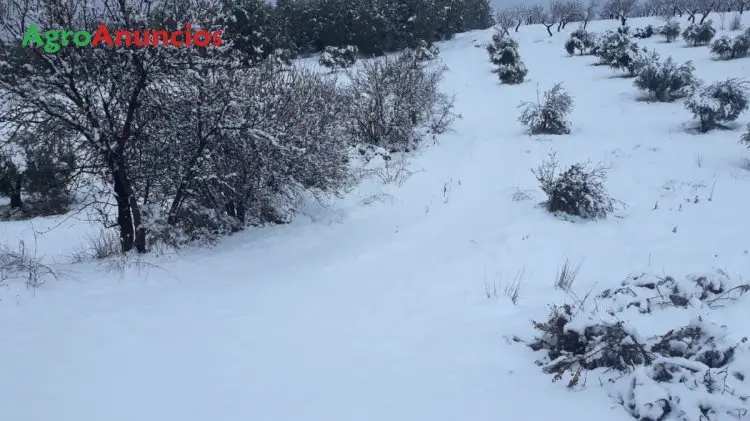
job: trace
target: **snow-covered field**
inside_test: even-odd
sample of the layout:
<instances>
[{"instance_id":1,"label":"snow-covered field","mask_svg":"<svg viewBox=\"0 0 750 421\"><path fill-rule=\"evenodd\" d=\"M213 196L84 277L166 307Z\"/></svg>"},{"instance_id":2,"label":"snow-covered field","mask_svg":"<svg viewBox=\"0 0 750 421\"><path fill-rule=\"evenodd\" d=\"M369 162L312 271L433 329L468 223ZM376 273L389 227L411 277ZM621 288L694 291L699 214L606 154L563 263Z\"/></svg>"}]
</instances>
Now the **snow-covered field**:
<instances>
[{"instance_id":1,"label":"snow-covered field","mask_svg":"<svg viewBox=\"0 0 750 421\"><path fill-rule=\"evenodd\" d=\"M527 83L501 87L481 44L491 38L492 30L462 34L440 46L441 58L448 67L443 90L457 94L457 109L463 116L447 134L409 159L416 173L399 186L370 182L327 209L314 209L291 225L252 230L226 239L218 247L182 250L178 255L148 256L149 265L109 274L93 263L55 265L70 276L30 292L20 283L8 283L0 291L0 421L143 421L432 420L628 420L632 417L609 394L613 389L590 375L585 388L566 389L566 382L554 382L533 362L543 356L511 338L532 339L536 334L529 320L546 320L550 305L618 286L629 274L644 272L678 278L720 269L735 281L750 275L748 200L750 150L737 142L750 114L741 115L737 130L693 134L686 131L692 118L681 103L646 103L631 82L606 68L592 66L595 57L568 57L562 46L574 24L550 38L542 26L522 27L517 35L521 56L529 70ZM563 165L586 160L610 166L607 186L612 196L625 204L606 220L574 224L551 216L537 205L544 198L531 171L554 149ZM20 237L31 243L36 230L39 253L62 262L94 228L76 219L50 218L0 224L0 237L12 244ZM570 136L528 137L518 122L518 105L560 81L575 99ZM746 298L725 309L713 310L701 305L644 315L623 314L645 332L662 332L699 316L728 325L732 338L750 335ZM750 75L750 59L714 61L707 47L687 48L681 40L667 45L658 36L637 42L679 62L693 59L698 77L708 82ZM582 264L571 293L554 289L555 274L565 259ZM514 305L503 291L520 274L520 296ZM588 26L596 32L616 27L617 21L597 21ZM657 19L630 19L631 28L660 23Z\"/></svg>"}]
</instances>

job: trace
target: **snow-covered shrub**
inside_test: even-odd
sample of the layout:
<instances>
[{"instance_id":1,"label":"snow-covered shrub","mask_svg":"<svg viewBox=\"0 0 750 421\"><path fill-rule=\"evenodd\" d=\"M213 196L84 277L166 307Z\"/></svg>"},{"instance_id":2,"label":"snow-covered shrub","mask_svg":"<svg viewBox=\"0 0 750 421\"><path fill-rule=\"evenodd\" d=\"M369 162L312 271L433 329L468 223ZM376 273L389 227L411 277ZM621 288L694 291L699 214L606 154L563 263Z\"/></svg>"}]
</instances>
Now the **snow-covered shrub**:
<instances>
[{"instance_id":1,"label":"snow-covered shrub","mask_svg":"<svg viewBox=\"0 0 750 421\"><path fill-rule=\"evenodd\" d=\"M613 61L609 63L610 67L616 70L623 70L627 72L627 76L631 77L635 76L637 72L655 58L658 59L659 55L654 52L650 52L644 48L643 49L639 49L637 44L631 43L627 48L620 52L619 56Z\"/></svg>"},{"instance_id":2,"label":"snow-covered shrub","mask_svg":"<svg viewBox=\"0 0 750 421\"><path fill-rule=\"evenodd\" d=\"M577 29L571 33L570 38L566 41L565 46L566 51L571 55L573 55L577 52L581 55L591 51L596 42L595 36L594 34L583 29Z\"/></svg>"},{"instance_id":3,"label":"snow-covered shrub","mask_svg":"<svg viewBox=\"0 0 750 421\"><path fill-rule=\"evenodd\" d=\"M172 107L170 129L153 133L161 142L141 145L150 160L142 163L141 171L155 171L145 166L149 164L170 178L150 186L149 199L152 205L141 208L149 234L147 242L151 246L161 243L177 247L186 242L213 242L221 236L252 226L287 223L294 217L301 198L338 193L348 188L352 180L349 163L350 149L342 125L350 108L344 93L334 78L316 71L295 67L282 72L269 63L259 67L227 74L225 78L213 78L202 83L196 74L194 79L180 80L174 95L185 103L219 100L204 104L205 115L198 115L188 107ZM208 138L192 134L195 126L209 121L217 132ZM184 174L184 165L189 165L191 155L201 159L190 169L195 172L194 178ZM188 182L189 192L180 198L179 182ZM212 153L200 155L205 146ZM209 99L202 92L213 92Z\"/></svg>"},{"instance_id":4,"label":"snow-covered shrub","mask_svg":"<svg viewBox=\"0 0 750 421\"><path fill-rule=\"evenodd\" d=\"M345 89L349 104L349 112L344 124L346 133L353 144L367 144L382 147L389 151L408 151L414 149L424 135L423 128L433 135L440 134L448 128L455 117L452 112L453 99L440 92L439 87L445 69L425 65L408 54L394 58L387 56L365 61L355 69L347 72L350 82Z\"/></svg>"},{"instance_id":5,"label":"snow-covered shrub","mask_svg":"<svg viewBox=\"0 0 750 421\"><path fill-rule=\"evenodd\" d=\"M0 147L0 195L8 196L11 200L10 207L14 217L18 216L27 217L66 213L71 202L70 184L76 167L76 160L71 148L60 140L42 139L43 133L38 136L30 132L18 134L7 141L4 147ZM20 215L15 212L22 211Z\"/></svg>"},{"instance_id":6,"label":"snow-covered shrub","mask_svg":"<svg viewBox=\"0 0 750 421\"><path fill-rule=\"evenodd\" d=\"M545 373L553 375L553 381L566 379L568 388L582 387L582 380L592 374L599 378L597 383L636 420L665 420L694 421L740 419L747 411L747 397L750 393L750 386L746 381L747 371L750 367L750 347L746 338L732 337L727 327L713 323L703 316L665 330L662 323L650 324L643 317L655 317L653 313L663 311L722 307L736 303L750 290L750 285L733 282L722 270L704 275L691 275L679 282L671 276L662 277L645 274L632 276L619 287L605 290L589 301L585 299L572 304L554 305L546 322L532 322L539 334L529 345L534 351L543 351L543 357L537 362ZM647 322L636 325L637 321Z\"/></svg>"},{"instance_id":7,"label":"snow-covered shrub","mask_svg":"<svg viewBox=\"0 0 750 421\"><path fill-rule=\"evenodd\" d=\"M532 171L539 183L541 189L547 196L547 200L544 204L548 212L555 213L559 212L584 218L603 218L613 211L615 202L608 194L604 185L606 178L605 169L600 167L589 168L587 163L576 163L560 174L557 174L558 164L554 153L536 169Z\"/></svg>"},{"instance_id":8,"label":"snow-covered shrub","mask_svg":"<svg viewBox=\"0 0 750 421\"><path fill-rule=\"evenodd\" d=\"M634 85L638 88L647 92L654 99L661 102L670 102L678 98L688 95L697 84L698 81L694 74L695 69L691 61L689 61L679 66L674 63L672 57L668 57L665 61L653 61L646 63L638 72L634 81Z\"/></svg>"},{"instance_id":9,"label":"snow-covered shrub","mask_svg":"<svg viewBox=\"0 0 750 421\"><path fill-rule=\"evenodd\" d=\"M723 36L713 42L711 49L711 53L718 56L722 59L727 60L746 57L750 49L750 37L743 34L732 39L727 36Z\"/></svg>"},{"instance_id":10,"label":"snow-covered shrub","mask_svg":"<svg viewBox=\"0 0 750 421\"><path fill-rule=\"evenodd\" d=\"M269 55L268 60L272 62L275 65L280 67L287 66L291 66L294 55L292 51L288 49L277 48Z\"/></svg>"},{"instance_id":11,"label":"snow-covered shrub","mask_svg":"<svg viewBox=\"0 0 750 421\"><path fill-rule=\"evenodd\" d=\"M358 49L356 46L349 45L344 47L328 46L326 47L320 57L319 62L322 66L329 68L333 71L338 68L348 68L355 64L357 59Z\"/></svg>"},{"instance_id":12,"label":"snow-covered shrub","mask_svg":"<svg viewBox=\"0 0 750 421\"><path fill-rule=\"evenodd\" d=\"M618 34L625 35L629 35L630 33L630 27L626 25L624 25L619 27L618 27L616 31Z\"/></svg>"},{"instance_id":13,"label":"snow-covered shrub","mask_svg":"<svg viewBox=\"0 0 750 421\"><path fill-rule=\"evenodd\" d=\"M577 52L582 55L584 50L584 45L581 40L577 38L571 37L566 42L564 46L569 55L573 56Z\"/></svg>"},{"instance_id":14,"label":"snow-covered shrub","mask_svg":"<svg viewBox=\"0 0 750 421\"><path fill-rule=\"evenodd\" d=\"M538 97L536 103L528 102L524 102L519 105L523 112L519 118L519 122L528 128L531 134L553 134L557 135L570 133L570 122L565 119L573 109L573 99L563 88L561 83L557 83L548 91L544 92L542 99Z\"/></svg>"},{"instance_id":15,"label":"snow-covered shrub","mask_svg":"<svg viewBox=\"0 0 750 421\"><path fill-rule=\"evenodd\" d=\"M686 42L694 46L709 44L715 35L716 31L712 24L712 20L708 20L702 24L691 24L683 31L682 36Z\"/></svg>"},{"instance_id":16,"label":"snow-covered shrub","mask_svg":"<svg viewBox=\"0 0 750 421\"><path fill-rule=\"evenodd\" d=\"M658 30L659 34L665 38L666 42L670 43L674 41L680 34L681 29L678 21L674 20L669 20Z\"/></svg>"},{"instance_id":17,"label":"snow-covered shrub","mask_svg":"<svg viewBox=\"0 0 750 421\"><path fill-rule=\"evenodd\" d=\"M596 34L592 32L587 31L581 28L572 32L570 36L572 38L576 38L583 42L585 50L589 50L595 45L596 39Z\"/></svg>"},{"instance_id":18,"label":"snow-covered shrub","mask_svg":"<svg viewBox=\"0 0 750 421\"><path fill-rule=\"evenodd\" d=\"M631 40L627 35L609 31L599 38L595 51L595 55L600 58L600 64L610 66L617 69L627 69L632 63L638 53L638 45Z\"/></svg>"},{"instance_id":19,"label":"snow-covered shrub","mask_svg":"<svg viewBox=\"0 0 750 421\"><path fill-rule=\"evenodd\" d=\"M648 66L653 63L660 61L661 59L660 55L656 52L644 48L639 50L636 55L629 67L629 75L634 76L638 74L642 69Z\"/></svg>"},{"instance_id":20,"label":"snow-covered shrub","mask_svg":"<svg viewBox=\"0 0 750 421\"><path fill-rule=\"evenodd\" d=\"M411 49L406 49L403 53L413 55L416 60L421 61L427 61L432 60L438 57L439 53L439 49L437 45L421 40L415 48Z\"/></svg>"},{"instance_id":21,"label":"snow-covered shrub","mask_svg":"<svg viewBox=\"0 0 750 421\"><path fill-rule=\"evenodd\" d=\"M528 72L524 64L520 58L518 43L514 40L500 31L496 31L487 47L487 51L490 57L490 61L498 67L494 72L497 73L501 81L506 84L517 84L523 82Z\"/></svg>"},{"instance_id":22,"label":"snow-covered shrub","mask_svg":"<svg viewBox=\"0 0 750 421\"><path fill-rule=\"evenodd\" d=\"M633 36L636 38L644 39L649 38L653 36L655 32L653 26L651 25L647 25L646 27L642 28L637 28Z\"/></svg>"},{"instance_id":23,"label":"snow-covered shrub","mask_svg":"<svg viewBox=\"0 0 750 421\"><path fill-rule=\"evenodd\" d=\"M699 121L699 132L706 132L721 126L721 123L735 121L744 110L748 109L748 90L746 82L735 79L728 79L724 81L714 83L692 94L686 102L685 107L693 114L695 119Z\"/></svg>"}]
</instances>

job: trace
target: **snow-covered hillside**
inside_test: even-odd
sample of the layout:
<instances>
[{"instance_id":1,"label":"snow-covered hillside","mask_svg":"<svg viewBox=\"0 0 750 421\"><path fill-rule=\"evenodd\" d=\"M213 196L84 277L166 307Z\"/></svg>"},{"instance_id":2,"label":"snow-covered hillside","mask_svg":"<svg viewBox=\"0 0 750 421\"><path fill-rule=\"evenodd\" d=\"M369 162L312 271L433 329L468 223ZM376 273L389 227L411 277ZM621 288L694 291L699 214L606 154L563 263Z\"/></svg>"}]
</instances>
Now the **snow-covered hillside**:
<instances>
[{"instance_id":1,"label":"snow-covered hillside","mask_svg":"<svg viewBox=\"0 0 750 421\"><path fill-rule=\"evenodd\" d=\"M750 114L742 114L735 130L690 133L691 116L680 103L643 102L633 83L587 56L570 58L562 47L574 25L550 38L543 26L522 27L515 36L529 73L523 85L501 86L481 45L491 39L492 30L460 34L439 47L447 69L443 89L456 95L460 118L450 132L408 159L413 175L400 183L381 184L376 177L327 209L312 209L292 224L253 230L232 236L213 248L191 248L174 255L149 256L147 262L113 274L92 263L54 265L68 276L30 292L20 283L7 283L0 291L0 421L254 420L259 421L540 420L633 420L617 399L617 388L599 380L608 374L591 372L584 387L566 388L567 381L555 382L534 363L543 356L523 344L538 335L529 320L546 321L550 304L572 303L618 285L632 273L676 278L721 270L736 283L750 275L748 200L750 151L738 141ZM550 215L537 205L544 199L532 172L554 150L563 166L586 160L609 167L606 187L622 205L606 220L574 223ZM714 310L694 299L687 308L661 310L645 315L629 311L617 316L637 327L645 338L697 318L727 325L733 341L750 334L747 296L730 306ZM57 262L66 259L93 228L73 218L0 223L0 236L11 243L37 235L38 252ZM575 98L571 135L529 137L518 122L519 102L532 100L559 81ZM637 42L679 62L693 60L697 76L707 82L750 75L750 58L716 62L706 47L688 48L682 40L667 45L657 36ZM568 292L554 288L556 274L565 260L581 265L576 281ZM589 31L613 30L619 21L590 22ZM688 407L711 399L696 391L682 403ZM661 23L655 19L630 19L631 28ZM520 284L516 304L504 292ZM727 414L712 414L710 420L732 419ZM738 349L739 367L750 362ZM664 391L652 390L654 400Z\"/></svg>"}]
</instances>

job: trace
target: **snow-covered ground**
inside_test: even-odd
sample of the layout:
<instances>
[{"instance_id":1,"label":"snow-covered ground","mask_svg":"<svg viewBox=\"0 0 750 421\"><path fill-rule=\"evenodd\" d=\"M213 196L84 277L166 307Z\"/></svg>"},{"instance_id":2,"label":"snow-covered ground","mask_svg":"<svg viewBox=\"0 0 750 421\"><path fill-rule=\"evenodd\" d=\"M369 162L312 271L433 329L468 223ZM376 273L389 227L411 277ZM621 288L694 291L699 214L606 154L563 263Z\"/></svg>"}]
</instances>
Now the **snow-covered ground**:
<instances>
[{"instance_id":1,"label":"snow-covered ground","mask_svg":"<svg viewBox=\"0 0 750 421\"><path fill-rule=\"evenodd\" d=\"M109 274L93 264L55 264L69 276L32 291L10 282L0 292L0 421L257 420L395 421L400 420L627 420L633 418L592 378L585 389L568 390L533 363L542 356L510 338L532 339L535 333L529 319L546 320L549 304L566 302L571 296L552 287L558 268L565 259L583 263L572 291L578 296L616 286L630 273L683 276L720 268L735 280L750 274L750 225L747 221L750 150L738 143L741 129L698 135L686 132L691 117L681 103L646 103L632 84L606 67L593 67L594 57L568 57L562 46L574 25L550 38L542 26L522 27L517 35L521 56L529 70L527 83L501 87L481 44L491 38L492 30L462 34L439 46L447 69L443 90L457 94L457 109L463 116L448 133L410 159L414 174L400 186L367 184L327 209L316 209L291 225L252 230L227 239L215 248L194 248L169 256L149 256L149 265ZM626 204L605 221L570 223L546 214L537 204L544 199L531 172L554 149L563 165L588 160L610 166L607 186L612 196ZM529 137L518 123L518 104L561 81L575 99L572 134L558 137ZM62 262L94 228L76 219L47 218L31 221L0 223L0 236L11 244L21 237L30 245L36 230L39 253ZM682 40L667 45L658 36L637 42L679 62L694 60L697 75L708 82L750 75L750 59L714 61L706 47L686 48ZM713 320L729 324L732 335L749 335L746 300L729 309L712 313ZM515 305L502 292L521 273L520 297ZM591 22L589 29L597 32L616 27L617 21ZM682 311L685 320L709 312L698 306ZM660 23L657 19L631 19L631 28ZM647 328L660 315L633 320ZM749 112L739 119L742 128L750 119Z\"/></svg>"}]
</instances>

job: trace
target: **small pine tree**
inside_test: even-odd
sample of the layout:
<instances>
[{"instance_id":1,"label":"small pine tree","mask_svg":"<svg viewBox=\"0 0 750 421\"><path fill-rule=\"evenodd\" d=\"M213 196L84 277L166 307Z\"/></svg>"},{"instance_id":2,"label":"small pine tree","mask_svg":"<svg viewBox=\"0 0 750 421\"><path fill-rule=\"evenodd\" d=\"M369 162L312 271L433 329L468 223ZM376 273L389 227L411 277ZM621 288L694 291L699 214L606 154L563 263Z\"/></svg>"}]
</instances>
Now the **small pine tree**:
<instances>
[{"instance_id":1,"label":"small pine tree","mask_svg":"<svg viewBox=\"0 0 750 421\"><path fill-rule=\"evenodd\" d=\"M631 43L618 52L617 56L609 64L609 66L616 70L625 70L630 77L635 76L636 72L645 65L644 60L648 60L648 54L646 49L639 49L638 45L634 43Z\"/></svg>"},{"instance_id":2,"label":"small pine tree","mask_svg":"<svg viewBox=\"0 0 750 421\"><path fill-rule=\"evenodd\" d=\"M596 49L596 54L599 58L602 65L608 65L617 68L626 68L634 57L638 50L638 46L626 35L617 32L607 31L599 40Z\"/></svg>"},{"instance_id":3,"label":"small pine tree","mask_svg":"<svg viewBox=\"0 0 750 421\"><path fill-rule=\"evenodd\" d=\"M528 102L522 102L518 107L523 109L518 121L529 129L530 134L551 134L558 135L570 133L570 122L565 119L573 109L573 99L564 89L561 83L557 83L548 91L544 92L543 99L538 97L536 103Z\"/></svg>"},{"instance_id":4,"label":"small pine tree","mask_svg":"<svg viewBox=\"0 0 750 421\"><path fill-rule=\"evenodd\" d=\"M681 30L679 22L675 20L668 20L658 31L660 35L664 37L667 43L673 42L680 34L680 30Z\"/></svg>"},{"instance_id":5,"label":"small pine tree","mask_svg":"<svg viewBox=\"0 0 750 421\"><path fill-rule=\"evenodd\" d=\"M637 38L643 39L650 38L654 35L655 31L652 25L647 25L646 27L642 28L637 28L633 36Z\"/></svg>"},{"instance_id":6,"label":"small pine tree","mask_svg":"<svg viewBox=\"0 0 750 421\"><path fill-rule=\"evenodd\" d=\"M333 71L339 68L347 68L353 66L357 59L358 47L350 45L343 47L326 46L318 62L323 66L329 68Z\"/></svg>"},{"instance_id":7,"label":"small pine tree","mask_svg":"<svg viewBox=\"0 0 750 421\"><path fill-rule=\"evenodd\" d=\"M712 24L712 20L708 20L702 24L691 24L683 31L682 36L686 42L694 46L709 44L715 35L716 31Z\"/></svg>"},{"instance_id":8,"label":"small pine tree","mask_svg":"<svg viewBox=\"0 0 750 421\"><path fill-rule=\"evenodd\" d=\"M576 163L560 174L557 174L558 164L554 152L539 167L531 171L537 179L542 190L547 195L547 200L544 204L548 212L555 213L561 212L587 219L603 218L614 211L615 200L609 196L605 187L606 175L605 169L600 167L589 168L587 163Z\"/></svg>"},{"instance_id":9,"label":"small pine tree","mask_svg":"<svg viewBox=\"0 0 750 421\"><path fill-rule=\"evenodd\" d=\"M714 83L691 95L684 106L693 113L694 117L699 123L698 131L704 133L721 126L721 123L734 121L738 118L740 114L748 108L748 89L745 82L735 79L728 79L724 81Z\"/></svg>"},{"instance_id":10,"label":"small pine tree","mask_svg":"<svg viewBox=\"0 0 750 421\"><path fill-rule=\"evenodd\" d=\"M39 144L24 141L20 144L8 143L5 149L0 152L0 194L9 196L11 200L10 207L17 209L23 209L27 216L60 214L66 212L71 201L69 186L75 167L75 156L71 150L61 143L40 142Z\"/></svg>"},{"instance_id":11,"label":"small pine tree","mask_svg":"<svg viewBox=\"0 0 750 421\"><path fill-rule=\"evenodd\" d=\"M415 60L420 61L427 61L432 60L438 57L439 53L439 49L436 44L428 43L427 41L421 40L414 49L409 49L405 50L405 54L414 56Z\"/></svg>"},{"instance_id":12,"label":"small pine tree","mask_svg":"<svg viewBox=\"0 0 750 421\"><path fill-rule=\"evenodd\" d=\"M518 43L510 37L499 31L492 36L492 42L487 46L487 50L490 57L490 61L499 67L493 71L497 73L502 83L509 84L518 84L524 81L528 71L520 58Z\"/></svg>"},{"instance_id":13,"label":"small pine tree","mask_svg":"<svg viewBox=\"0 0 750 421\"><path fill-rule=\"evenodd\" d=\"M656 60L645 63L638 73L634 81L634 86L649 93L652 98L661 102L669 102L689 94L694 87L698 84L698 80L694 74L695 69L692 62L688 61L678 67L670 56L666 60L662 61Z\"/></svg>"}]
</instances>

